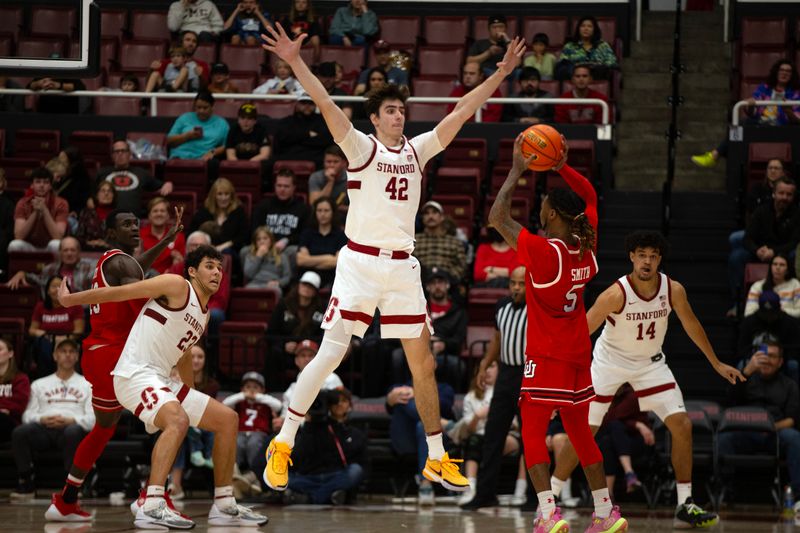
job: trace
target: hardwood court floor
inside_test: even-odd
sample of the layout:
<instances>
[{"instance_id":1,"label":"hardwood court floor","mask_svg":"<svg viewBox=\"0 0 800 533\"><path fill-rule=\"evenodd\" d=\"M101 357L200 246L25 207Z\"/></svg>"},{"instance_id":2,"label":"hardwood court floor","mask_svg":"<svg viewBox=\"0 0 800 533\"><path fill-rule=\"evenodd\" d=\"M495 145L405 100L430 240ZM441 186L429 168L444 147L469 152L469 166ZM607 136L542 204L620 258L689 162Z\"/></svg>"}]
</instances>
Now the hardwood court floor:
<instances>
[{"instance_id":1,"label":"hardwood court floor","mask_svg":"<svg viewBox=\"0 0 800 533\"><path fill-rule=\"evenodd\" d=\"M254 506L269 516L270 522L258 531L278 533L315 533L319 532L374 533L498 533L503 532L528 533L532 530L533 514L510 508L496 508L474 512L464 512L450 504L439 504L432 508L419 508L416 504L368 503L350 507L335 508L316 506ZM45 523L43 515L49 502L41 499L25 504L11 504L4 500L0 504L0 531L4 532L87 533L135 531L128 505L111 507L106 500L89 500L83 503L86 511L97 511L93 525ZM731 533L752 532L786 533L800 529L791 522L781 522L775 511L765 507L742 508L738 505L735 511L723 512L721 523L709 531ZM629 531L651 533L673 532L670 510L650 511L630 504L624 510L630 525ZM207 499L183 502L183 511L197 521L197 527L191 531L222 533L238 530L207 525L206 518L210 503ZM565 517L570 522L573 532L583 532L587 526L592 510L566 510Z\"/></svg>"}]
</instances>

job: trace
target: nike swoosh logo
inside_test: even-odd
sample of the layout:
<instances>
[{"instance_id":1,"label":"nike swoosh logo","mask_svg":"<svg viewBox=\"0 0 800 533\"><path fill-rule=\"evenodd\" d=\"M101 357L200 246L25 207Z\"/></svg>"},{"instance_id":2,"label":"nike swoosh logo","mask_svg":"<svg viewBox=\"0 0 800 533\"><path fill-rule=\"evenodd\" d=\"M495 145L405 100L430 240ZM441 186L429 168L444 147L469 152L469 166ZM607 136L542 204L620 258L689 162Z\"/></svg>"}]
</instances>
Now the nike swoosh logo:
<instances>
[{"instance_id":1,"label":"nike swoosh logo","mask_svg":"<svg viewBox=\"0 0 800 533\"><path fill-rule=\"evenodd\" d=\"M628 305L633 305L637 303L638 302L633 301L635 302L628 302Z\"/></svg>"},{"instance_id":2,"label":"nike swoosh logo","mask_svg":"<svg viewBox=\"0 0 800 533\"><path fill-rule=\"evenodd\" d=\"M189 304L193 307L197 307L197 305L193 303L191 303Z\"/></svg>"},{"instance_id":3,"label":"nike swoosh logo","mask_svg":"<svg viewBox=\"0 0 800 533\"><path fill-rule=\"evenodd\" d=\"M412 269L415 269L416 267L416 265L412 265Z\"/></svg>"}]
</instances>

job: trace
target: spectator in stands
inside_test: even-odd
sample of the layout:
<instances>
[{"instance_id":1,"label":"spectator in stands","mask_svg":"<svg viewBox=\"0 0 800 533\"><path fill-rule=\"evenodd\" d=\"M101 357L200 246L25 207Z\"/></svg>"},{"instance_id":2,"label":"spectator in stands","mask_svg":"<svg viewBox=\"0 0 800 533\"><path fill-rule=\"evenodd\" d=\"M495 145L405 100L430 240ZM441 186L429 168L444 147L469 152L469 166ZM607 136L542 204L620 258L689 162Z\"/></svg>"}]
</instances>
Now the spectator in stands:
<instances>
[{"instance_id":1,"label":"spectator in stands","mask_svg":"<svg viewBox=\"0 0 800 533\"><path fill-rule=\"evenodd\" d=\"M284 60L276 59L274 66L274 70L275 76L256 88L253 92L255 94L282 94L296 96L301 96L304 92L303 88L296 79L290 66Z\"/></svg>"},{"instance_id":2,"label":"spectator in stands","mask_svg":"<svg viewBox=\"0 0 800 533\"><path fill-rule=\"evenodd\" d=\"M260 35L266 32L266 28L272 26L270 15L267 11L262 11L257 0L243 0L237 3L235 9L224 23L223 30L231 33L230 43L234 45L259 46L260 42Z\"/></svg>"},{"instance_id":3,"label":"spectator in stands","mask_svg":"<svg viewBox=\"0 0 800 533\"><path fill-rule=\"evenodd\" d=\"M319 349L318 343L310 338L303 338L301 341L293 343L292 351L287 353L294 354L294 362L298 370L298 376L315 357ZM289 386L283 395L282 402L281 416L274 421L273 430L278 431L283 422L287 413L290 400L293 395L297 383L295 379ZM320 390L339 390L344 389L344 385L338 375L333 371L325 380ZM315 335L315 338L320 338Z\"/></svg>"},{"instance_id":4,"label":"spectator in stands","mask_svg":"<svg viewBox=\"0 0 800 533\"><path fill-rule=\"evenodd\" d=\"M375 56L376 67L369 69L364 69L359 75L356 86L353 92L354 95L361 95L373 88L372 78L373 72L377 69L384 73L384 83L395 85L408 89L409 84L408 73L402 69L397 67L392 64L391 45L384 40L378 40L372 46Z\"/></svg>"},{"instance_id":5,"label":"spectator in stands","mask_svg":"<svg viewBox=\"0 0 800 533\"><path fill-rule=\"evenodd\" d=\"M530 99L530 102L518 104L504 104L503 109L503 122L517 122L525 124L537 124L553 122L554 114L553 104L544 104L535 102L537 98L550 98L554 96L538 87L541 77L539 72L535 67L526 66L521 69L519 80L519 92L513 97Z\"/></svg>"},{"instance_id":6,"label":"spectator in stands","mask_svg":"<svg viewBox=\"0 0 800 533\"><path fill-rule=\"evenodd\" d=\"M321 36L322 32L313 7L310 0L292 0L290 10L288 15L281 19L280 24L293 40L301 34L307 34L307 39L306 43L312 45L313 51L312 64L319 64L321 49Z\"/></svg>"},{"instance_id":7,"label":"spectator in stands","mask_svg":"<svg viewBox=\"0 0 800 533\"><path fill-rule=\"evenodd\" d=\"M322 166L325 148L333 144L333 139L322 116L316 112L318 107L307 93L303 93L297 100L294 114L278 121L274 139L275 159L292 159L313 161L317 167Z\"/></svg>"},{"instance_id":8,"label":"spectator in stands","mask_svg":"<svg viewBox=\"0 0 800 533\"><path fill-rule=\"evenodd\" d=\"M462 72L461 83L453 88L449 96L452 97L461 97L468 93L484 81L485 76L478 63L467 61L462 68ZM503 111L503 104L492 104L486 103L481 107L482 115L481 122L500 122ZM490 97L495 98L503 97L498 88ZM455 103L449 103L447 109L448 114L452 112L456 105ZM470 122L475 120L473 115L469 120Z\"/></svg>"},{"instance_id":9,"label":"spectator in stands","mask_svg":"<svg viewBox=\"0 0 800 533\"><path fill-rule=\"evenodd\" d=\"M24 96L22 95L0 94L0 112L15 113L21 113L25 111L25 105ZM6 76L0 76L0 88L5 89L22 89L23 87L15 80Z\"/></svg>"},{"instance_id":10,"label":"spectator in stands","mask_svg":"<svg viewBox=\"0 0 800 533\"><path fill-rule=\"evenodd\" d=\"M212 93L230 93L235 94L240 92L238 87L230 81L230 72L228 66L224 63L220 62L214 64L211 68L210 72L211 78L211 82L207 85L207 90Z\"/></svg>"},{"instance_id":11,"label":"spectator in stands","mask_svg":"<svg viewBox=\"0 0 800 533\"><path fill-rule=\"evenodd\" d=\"M30 177L32 181L31 187L25 191L24 197L17 202L14 214L14 239L9 243L8 251L33 251L46 249L55 254L58 249L60 240L65 234L69 209L67 201L57 196L52 189L53 175L46 168L41 167L31 171Z\"/></svg>"},{"instance_id":12,"label":"spectator in stands","mask_svg":"<svg viewBox=\"0 0 800 533\"><path fill-rule=\"evenodd\" d=\"M120 79L120 86L118 89L123 92L138 92L140 89L140 83L138 77L130 73L125 73Z\"/></svg>"},{"instance_id":13,"label":"spectator in stands","mask_svg":"<svg viewBox=\"0 0 800 533\"><path fill-rule=\"evenodd\" d=\"M771 259L770 266L766 278L755 282L750 288L744 312L745 317L755 313L759 306L759 297L765 291L774 291L780 298L780 307L782 311L795 318L800 318L800 281L795 277L786 254L778 253Z\"/></svg>"},{"instance_id":14,"label":"spectator in stands","mask_svg":"<svg viewBox=\"0 0 800 533\"><path fill-rule=\"evenodd\" d=\"M168 54L170 62L162 73L157 70L152 71L149 76L146 85L145 92L187 92L189 85L189 55L182 46L177 45L170 48Z\"/></svg>"},{"instance_id":15,"label":"spectator in stands","mask_svg":"<svg viewBox=\"0 0 800 533\"><path fill-rule=\"evenodd\" d=\"M476 287L494 287L503 288L508 286L510 274L519 264L516 251L509 246L495 228L489 227L487 231L488 242L481 243L477 249L474 267L473 278Z\"/></svg>"},{"instance_id":16,"label":"spectator in stands","mask_svg":"<svg viewBox=\"0 0 800 533\"><path fill-rule=\"evenodd\" d=\"M290 471L287 498L289 502L296 503L307 500L310 504L326 504L341 505L347 502L348 492L355 491L363 479L368 460L367 453L367 437L363 432L347 423L348 414L352 407L352 397L350 391L344 390L321 391L309 410L306 423L299 430L293 451L297 458L298 467Z\"/></svg>"},{"instance_id":17,"label":"spectator in stands","mask_svg":"<svg viewBox=\"0 0 800 533\"><path fill-rule=\"evenodd\" d=\"M800 327L798 327L798 320L788 315L781 308L781 298L771 290L761 291L758 301L758 309L752 314L745 317L740 324L737 348L737 356L741 359L749 357L753 352L753 347L758 345L764 336L768 335L781 341L784 346L784 355L789 359L800 360Z\"/></svg>"},{"instance_id":18,"label":"spectator in stands","mask_svg":"<svg viewBox=\"0 0 800 533\"><path fill-rule=\"evenodd\" d=\"M763 106L754 106L755 102L768 100L777 101L793 101L800 100L800 79L794 65L783 58L772 65L766 83L759 85L748 100L749 106L744 108L747 115L744 125L782 126L800 123L800 106L793 106L786 104ZM692 162L701 167L714 167L719 157L727 157L729 142L727 134L717 147L711 151L695 155L691 157Z\"/></svg>"},{"instance_id":19,"label":"spectator in stands","mask_svg":"<svg viewBox=\"0 0 800 533\"><path fill-rule=\"evenodd\" d=\"M148 224L140 228L141 245L144 252L152 248L165 236L170 227L170 203L165 197L157 196L149 201L147 205L147 216ZM174 265L182 263L185 256L186 241L183 232L179 232L174 239L151 264L151 269L159 273L165 273Z\"/></svg>"},{"instance_id":20,"label":"spectator in stands","mask_svg":"<svg viewBox=\"0 0 800 533\"><path fill-rule=\"evenodd\" d=\"M450 298L450 285L451 275L443 269L435 267L427 274L425 287L428 299L429 315L434 328L434 333L431 337L431 351L436 358L440 377L454 387L461 387L464 375L464 365L459 356L466 340L467 322L467 315L466 311L461 303Z\"/></svg>"},{"instance_id":21,"label":"spectator in stands","mask_svg":"<svg viewBox=\"0 0 800 533\"><path fill-rule=\"evenodd\" d=\"M83 156L78 148L74 146L68 146L59 152L58 159L65 167L65 172L59 176L54 175L52 188L55 194L67 200L71 213L77 214L85 205L91 194L93 181L88 172Z\"/></svg>"},{"instance_id":22,"label":"spectator in stands","mask_svg":"<svg viewBox=\"0 0 800 533\"><path fill-rule=\"evenodd\" d=\"M379 30L378 18L374 11L370 10L367 5L367 0L349 0L349 5L337 9L329 28L329 43L333 45L356 46L365 46L378 34Z\"/></svg>"},{"instance_id":23,"label":"spectator in stands","mask_svg":"<svg viewBox=\"0 0 800 533\"><path fill-rule=\"evenodd\" d=\"M253 229L259 226L266 226L278 240L275 245L279 252L284 250L289 246L297 247L301 231L307 226L310 215L310 208L301 197L295 197L295 174L289 169L283 168L277 172L274 182L274 196L265 198L254 207L251 223ZM290 255L296 254L296 249L288 251Z\"/></svg>"},{"instance_id":24,"label":"spectator in stands","mask_svg":"<svg viewBox=\"0 0 800 533\"><path fill-rule=\"evenodd\" d=\"M386 395L386 408L391 416L390 427L390 437L392 449L399 455L404 456L413 455L417 457L417 467L415 477L419 484L419 503L423 505L434 505L433 487L430 481L420 475L424 468L427 457L428 450L425 431L420 420L414 397L414 390L410 382L394 385ZM455 392L449 384L440 380L438 371L436 375L439 403L440 415L442 419L449 421L455 421L453 408L455 397ZM451 442L448 436L443 434L445 447L451 446Z\"/></svg>"},{"instance_id":25,"label":"spectator in stands","mask_svg":"<svg viewBox=\"0 0 800 533\"><path fill-rule=\"evenodd\" d=\"M342 66L335 62L322 62L315 71L317 77L330 96L345 96L349 93L339 86L342 76ZM336 103L350 119L353 117L354 108L362 107L364 106L341 102Z\"/></svg>"},{"instance_id":26,"label":"spectator in stands","mask_svg":"<svg viewBox=\"0 0 800 533\"><path fill-rule=\"evenodd\" d=\"M321 339L322 335L320 329L327 303L318 295L321 284L320 276L312 271L308 271L300 277L299 281L283 298L279 300L271 316L268 328L269 334L273 341L272 357L279 356L283 360L282 356L295 354L298 346L297 339ZM288 407L288 401L284 395L284 404ZM318 348L314 341L314 355ZM305 367L298 364L300 370Z\"/></svg>"},{"instance_id":27,"label":"spectator in stands","mask_svg":"<svg viewBox=\"0 0 800 533\"><path fill-rule=\"evenodd\" d=\"M163 182L152 176L144 167L130 165L131 157L131 151L127 141L123 139L116 139L112 145L111 159L114 165L102 168L97 172L97 182L106 181L111 182L115 188L118 208L128 210L138 214L142 214L142 191L150 192L157 191L160 196L167 196L173 192L173 184L169 181Z\"/></svg>"},{"instance_id":28,"label":"spectator in stands","mask_svg":"<svg viewBox=\"0 0 800 533\"><path fill-rule=\"evenodd\" d=\"M596 440L603 454L607 482L612 498L616 477L620 474L624 475L627 494L640 489L642 485L632 465L633 458L646 454L646 447L654 446L655 438L649 416L640 410L637 396L630 384L623 384L616 393L596 435Z\"/></svg>"},{"instance_id":29,"label":"spectator in stands","mask_svg":"<svg viewBox=\"0 0 800 533\"><path fill-rule=\"evenodd\" d=\"M37 112L45 114L76 114L80 113L81 106L80 98L69 96L63 96L55 94L45 94L49 91L69 92L85 90L86 88L83 82L79 79L70 79L60 78L45 77L34 79L28 83L27 88L33 91L42 91L46 93L39 96L36 105ZM59 54L53 53L50 57L55 59L60 58Z\"/></svg>"},{"instance_id":30,"label":"spectator in stands","mask_svg":"<svg viewBox=\"0 0 800 533\"><path fill-rule=\"evenodd\" d=\"M79 353L77 341L66 338L57 345L54 355L56 371L31 383L30 399L22 417L22 424L12 431L12 451L18 475L17 489L9 495L16 501L29 500L35 496L33 453L51 449L63 451L64 469L69 470L77 446L94 424L95 418L91 403L91 386L82 375L75 371Z\"/></svg>"},{"instance_id":31,"label":"spectator in stands","mask_svg":"<svg viewBox=\"0 0 800 533\"><path fill-rule=\"evenodd\" d=\"M460 283L464 278L466 266L466 257L463 244L455 237L447 234L444 225L444 210L440 203L433 201L428 201L422 208L423 231L415 236L416 244L413 254L420 262L424 268L429 269L436 267L443 269L452 276L451 282Z\"/></svg>"},{"instance_id":32,"label":"spectator in stands","mask_svg":"<svg viewBox=\"0 0 800 533\"><path fill-rule=\"evenodd\" d=\"M616 69L618 65L617 58L613 49L607 42L603 41L601 31L596 19L591 16L583 16L578 21L575 27L575 31L570 41L566 43L562 49L556 68L556 78L563 80L570 79L575 68L579 65L585 65L591 69L591 75L597 79L608 79L610 69Z\"/></svg>"},{"instance_id":33,"label":"spectator in stands","mask_svg":"<svg viewBox=\"0 0 800 533\"><path fill-rule=\"evenodd\" d=\"M266 226L259 226L253 232L252 243L242 248L240 252L240 259L243 266L244 280L246 288L272 288L282 292L288 288L293 273L288 254L278 251L274 235L269 230Z\"/></svg>"},{"instance_id":34,"label":"spectator in stands","mask_svg":"<svg viewBox=\"0 0 800 533\"><path fill-rule=\"evenodd\" d=\"M38 285L44 293L48 280L55 276L68 280L72 292L79 292L90 288L96 262L91 259L80 257L81 247L79 242L76 238L68 236L61 240L59 248L59 260L45 265L40 273L18 271L8 282L8 286L13 290L21 286Z\"/></svg>"},{"instance_id":35,"label":"spectator in stands","mask_svg":"<svg viewBox=\"0 0 800 533\"><path fill-rule=\"evenodd\" d=\"M207 161L223 155L225 151L225 144L229 130L229 125L225 119L213 114L213 107L215 100L211 93L200 91L194 99L194 111L185 113L178 117L167 135L166 143L170 150L170 158L177 159L200 159Z\"/></svg>"},{"instance_id":36,"label":"spectator in stands","mask_svg":"<svg viewBox=\"0 0 800 533\"><path fill-rule=\"evenodd\" d=\"M367 71L367 85L364 92L365 94L375 89L378 89L388 84L387 75L384 70L378 67L375 67ZM361 105L356 105L353 109L351 120L369 120L364 105Z\"/></svg>"},{"instance_id":37,"label":"spectator in stands","mask_svg":"<svg viewBox=\"0 0 800 533\"><path fill-rule=\"evenodd\" d=\"M117 207L117 193L112 181L97 181L94 195L86 203L86 207L79 213L77 228L75 235L84 249L94 251L104 251L109 249L109 245L105 240L105 221L109 213Z\"/></svg>"},{"instance_id":38,"label":"spectator in stands","mask_svg":"<svg viewBox=\"0 0 800 533\"><path fill-rule=\"evenodd\" d=\"M555 108L554 120L558 123L585 124L602 124L602 107L597 104L557 104ZM607 97L601 93L589 87L593 80L590 68L585 65L576 65L573 70L571 80L574 89L562 93L560 98L564 99L583 98L592 98L607 101Z\"/></svg>"},{"instance_id":39,"label":"spectator in stands","mask_svg":"<svg viewBox=\"0 0 800 533\"><path fill-rule=\"evenodd\" d=\"M338 145L334 144L326 148L323 163L323 169L313 172L309 178L309 200L312 204L321 197L329 197L334 203L336 212L346 216L348 210L349 202L347 191L347 167L348 163L345 155Z\"/></svg>"},{"instance_id":40,"label":"spectator in stands","mask_svg":"<svg viewBox=\"0 0 800 533\"><path fill-rule=\"evenodd\" d=\"M776 181L772 202L758 207L753 214L745 232L745 237L741 246L734 246L729 257L728 270L733 306L728 312L728 316L735 316L738 299L743 280L745 264L752 261L769 262L778 252L790 258L800 240L800 211L795 203L796 185L790 178L781 178Z\"/></svg>"},{"instance_id":41,"label":"spectator in stands","mask_svg":"<svg viewBox=\"0 0 800 533\"><path fill-rule=\"evenodd\" d=\"M193 57L198 45L198 35L193 31L182 31L180 44L184 49L189 57L189 59L186 64L189 71L188 76L188 91L199 91L209 80L209 65L204 61ZM151 70L157 71L163 77L167 67L171 62L171 58L167 57L160 60L154 60L150 66Z\"/></svg>"},{"instance_id":42,"label":"spectator in stands","mask_svg":"<svg viewBox=\"0 0 800 533\"><path fill-rule=\"evenodd\" d=\"M539 73L542 80L553 80L556 61L555 55L546 51L549 44L549 38L547 34L543 33L538 33L533 36L531 46L532 54L526 56L523 61L524 67L531 67L536 69Z\"/></svg>"},{"instance_id":43,"label":"spectator in stands","mask_svg":"<svg viewBox=\"0 0 800 533\"><path fill-rule=\"evenodd\" d=\"M497 68L497 63L502 61L508 44L511 40L507 34L507 26L506 17L501 14L488 16L488 38L476 40L470 48L467 54L466 63L478 63L485 77L490 76Z\"/></svg>"},{"instance_id":44,"label":"spectator in stands","mask_svg":"<svg viewBox=\"0 0 800 533\"><path fill-rule=\"evenodd\" d=\"M311 220L311 225L302 232L299 239L296 261L298 268L301 272L311 271L315 272L321 277L321 287L330 287L333 283L337 260L340 249L347 244L347 238L339 225L333 201L328 197L319 197L312 203L312 211L314 215Z\"/></svg>"},{"instance_id":45,"label":"spectator in stands","mask_svg":"<svg viewBox=\"0 0 800 533\"><path fill-rule=\"evenodd\" d=\"M59 276L53 276L45 284L44 301L38 301L34 307L28 333L33 338L34 360L36 364L38 375L44 375L54 370L53 349L60 337L65 336L77 339L85 332L85 320L82 306L62 307L58 297L58 289L63 279Z\"/></svg>"},{"instance_id":46,"label":"spectator in stands","mask_svg":"<svg viewBox=\"0 0 800 533\"><path fill-rule=\"evenodd\" d=\"M727 431L718 434L718 452L721 456L739 454L774 453L776 446L775 439L777 435L781 458L785 458L792 490L800 490L800 432L797 428L797 422L800 418L800 396L797 383L780 370L784 363L783 345L769 338L752 356L742 370L748 381L736 383L730 390L731 402L736 405L760 407L768 411L774 422L776 434L763 433L751 431ZM723 479L730 478L730 472L723 470ZM796 504L794 510L800 510L800 505Z\"/></svg>"},{"instance_id":47,"label":"spectator in stands","mask_svg":"<svg viewBox=\"0 0 800 533\"><path fill-rule=\"evenodd\" d=\"M236 498L262 493L260 477L266 464L264 456L272 430L272 420L281 413L282 403L277 398L265 393L266 387L264 376L257 372L251 371L242 375L240 392L230 395L223 400L224 404L236 411L239 416L239 431L237 436L236 457L236 466L233 483Z\"/></svg>"},{"instance_id":48,"label":"spectator in stands","mask_svg":"<svg viewBox=\"0 0 800 533\"><path fill-rule=\"evenodd\" d=\"M237 255L246 242L249 231L247 215L237 195L233 184L227 178L218 178L212 185L202 207L195 213L189 226L188 233L196 231L200 226L209 222L213 225L212 243L219 251L233 255Z\"/></svg>"},{"instance_id":49,"label":"spectator in stands","mask_svg":"<svg viewBox=\"0 0 800 533\"><path fill-rule=\"evenodd\" d=\"M8 247L14 235L14 219L15 203L6 193L7 180L4 169L0 167L0 279L3 279L7 273L8 265Z\"/></svg>"},{"instance_id":50,"label":"spectator in stands","mask_svg":"<svg viewBox=\"0 0 800 533\"><path fill-rule=\"evenodd\" d=\"M780 159L770 159L767 163L765 176L763 180L753 183L749 188L746 200L746 215L749 217L755 210L760 205L771 202L773 197L775 185L778 179L787 176L786 171L786 164Z\"/></svg>"},{"instance_id":51,"label":"spectator in stands","mask_svg":"<svg viewBox=\"0 0 800 533\"><path fill-rule=\"evenodd\" d=\"M226 143L226 159L230 161L240 160L249 161L265 161L269 159L272 151L269 137L264 126L257 122L257 109L253 103L245 103L240 106L236 123L229 132Z\"/></svg>"},{"instance_id":52,"label":"spectator in stands","mask_svg":"<svg viewBox=\"0 0 800 533\"><path fill-rule=\"evenodd\" d=\"M177 0L170 5L167 17L167 26L171 32L178 32L193 31L201 42L213 42L218 40L219 34L223 31L224 22L215 4L210 0Z\"/></svg>"},{"instance_id":53,"label":"spectator in stands","mask_svg":"<svg viewBox=\"0 0 800 533\"><path fill-rule=\"evenodd\" d=\"M10 442L12 432L21 422L22 416L29 400L31 387L28 375L18 370L14 352L14 346L9 340L0 337L0 443Z\"/></svg>"}]
</instances>

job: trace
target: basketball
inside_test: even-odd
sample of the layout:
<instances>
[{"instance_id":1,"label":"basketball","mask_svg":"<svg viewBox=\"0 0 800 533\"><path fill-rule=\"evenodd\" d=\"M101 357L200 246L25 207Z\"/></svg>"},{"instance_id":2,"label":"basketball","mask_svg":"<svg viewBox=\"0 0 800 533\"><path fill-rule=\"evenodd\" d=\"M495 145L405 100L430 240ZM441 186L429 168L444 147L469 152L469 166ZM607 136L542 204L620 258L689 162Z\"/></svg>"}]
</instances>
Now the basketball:
<instances>
[{"instance_id":1,"label":"basketball","mask_svg":"<svg viewBox=\"0 0 800 533\"><path fill-rule=\"evenodd\" d=\"M529 164L530 169L536 171L547 171L556 165L560 160L564 145L561 135L557 130L550 126L544 125L532 125L523 132L523 137L521 149L522 153L526 159L535 154L535 158Z\"/></svg>"}]
</instances>

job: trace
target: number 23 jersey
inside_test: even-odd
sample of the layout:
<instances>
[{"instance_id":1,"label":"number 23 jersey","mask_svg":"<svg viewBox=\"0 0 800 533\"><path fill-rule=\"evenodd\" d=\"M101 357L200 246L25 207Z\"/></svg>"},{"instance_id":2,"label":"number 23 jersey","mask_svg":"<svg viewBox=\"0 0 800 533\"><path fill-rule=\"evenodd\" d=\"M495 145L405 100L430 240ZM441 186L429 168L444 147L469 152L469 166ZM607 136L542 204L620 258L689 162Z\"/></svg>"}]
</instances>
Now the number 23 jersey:
<instances>
[{"instance_id":1,"label":"number 23 jersey","mask_svg":"<svg viewBox=\"0 0 800 533\"><path fill-rule=\"evenodd\" d=\"M155 370L159 375L169 378L172 369L185 352L197 342L204 332L208 319L208 310L204 310L190 282L186 279L187 289L187 297L181 308L170 308L154 299L148 300L137 317L123 349L122 354L112 374L118 376L129 378L139 370L146 367Z\"/></svg>"},{"instance_id":2,"label":"number 23 jersey","mask_svg":"<svg viewBox=\"0 0 800 533\"><path fill-rule=\"evenodd\" d=\"M583 297L585 285L599 272L597 262L593 251L587 251L579 258L578 248L569 247L560 239L547 239L533 234L523 228L518 237L517 247L520 263L526 267L526 299L528 311L527 345L526 352L528 358L552 358L587 367L591 364L591 345Z\"/></svg>"}]
</instances>

